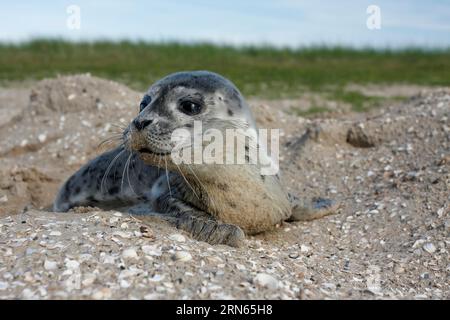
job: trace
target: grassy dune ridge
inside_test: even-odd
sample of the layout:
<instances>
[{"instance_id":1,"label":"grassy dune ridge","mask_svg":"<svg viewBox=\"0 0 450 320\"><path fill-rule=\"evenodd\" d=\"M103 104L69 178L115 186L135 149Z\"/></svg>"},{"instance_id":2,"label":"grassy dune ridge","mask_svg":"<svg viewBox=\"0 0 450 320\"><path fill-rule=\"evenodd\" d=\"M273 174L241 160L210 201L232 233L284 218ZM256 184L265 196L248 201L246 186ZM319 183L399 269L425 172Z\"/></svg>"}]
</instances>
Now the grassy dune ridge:
<instances>
[{"instance_id":1,"label":"grassy dune ridge","mask_svg":"<svg viewBox=\"0 0 450 320\"><path fill-rule=\"evenodd\" d=\"M405 49L397 51L391 50L357 49L334 47L319 47L295 49L247 46L243 47L221 46L204 43L188 44L172 43L131 42L127 41L117 42L104 41L88 42L71 42L60 40L41 39L17 44L0 43L0 84L11 82L84 72L122 82L138 90L144 90L154 81L169 73L182 70L206 69L220 73L233 80L245 95L271 98L294 97L304 89L317 92L325 92L350 103L356 102L356 108L365 97L360 94L343 94L343 88L350 83L365 84L369 83L380 84L401 83L423 85L450 85L450 49L444 50Z\"/></svg>"}]
</instances>

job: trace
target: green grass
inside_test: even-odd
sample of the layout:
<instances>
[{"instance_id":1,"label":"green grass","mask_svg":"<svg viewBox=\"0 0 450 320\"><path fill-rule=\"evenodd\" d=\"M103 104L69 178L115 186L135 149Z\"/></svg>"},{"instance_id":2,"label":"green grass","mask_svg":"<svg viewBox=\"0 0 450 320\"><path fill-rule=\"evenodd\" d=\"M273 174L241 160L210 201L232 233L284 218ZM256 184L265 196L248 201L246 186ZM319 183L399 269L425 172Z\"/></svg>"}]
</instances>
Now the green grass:
<instances>
[{"instance_id":1,"label":"green grass","mask_svg":"<svg viewBox=\"0 0 450 320\"><path fill-rule=\"evenodd\" d=\"M315 105L314 105L309 108L310 109L305 110L301 110L297 108L291 108L291 112L295 114L296 115L303 117L312 117L318 114L319 114L331 111L327 108L327 107Z\"/></svg>"},{"instance_id":2,"label":"green grass","mask_svg":"<svg viewBox=\"0 0 450 320\"><path fill-rule=\"evenodd\" d=\"M352 107L353 111L362 112L367 110L380 104L386 98L373 96L368 96L356 91L350 91L336 90L330 94L330 99L338 100L350 104Z\"/></svg>"},{"instance_id":3,"label":"green grass","mask_svg":"<svg viewBox=\"0 0 450 320\"><path fill-rule=\"evenodd\" d=\"M364 109L364 100L368 98L356 92L344 92L341 88L350 83L364 84L368 83L383 84L398 83L424 85L450 85L450 49L429 51L417 49L411 49L399 51L385 50L334 48L321 47L300 49L277 49L269 47L245 47L217 46L209 44L154 43L140 42L82 42L76 43L58 40L36 40L19 44L0 43L0 82L4 84L12 81L35 80L58 75L84 72L122 82L138 90L144 90L153 82L163 76L176 71L184 70L205 69L217 72L231 79L246 96L255 95L271 98L299 96L304 90L321 91L333 86L332 94L338 99L352 103L355 109Z\"/></svg>"}]
</instances>

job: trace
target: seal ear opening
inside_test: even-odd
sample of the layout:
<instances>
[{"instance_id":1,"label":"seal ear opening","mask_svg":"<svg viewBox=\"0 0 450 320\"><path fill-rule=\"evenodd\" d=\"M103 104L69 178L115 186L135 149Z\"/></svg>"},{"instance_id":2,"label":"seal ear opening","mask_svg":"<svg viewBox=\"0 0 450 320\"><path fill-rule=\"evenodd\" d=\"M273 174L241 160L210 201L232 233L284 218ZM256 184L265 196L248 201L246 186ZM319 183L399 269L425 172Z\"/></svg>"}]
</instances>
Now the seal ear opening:
<instances>
[{"instance_id":1,"label":"seal ear opening","mask_svg":"<svg viewBox=\"0 0 450 320\"><path fill-rule=\"evenodd\" d=\"M296 198L292 204L292 212L291 217L286 221L309 221L317 219L333 214L337 213L339 208L339 204L334 201L329 199L319 198L313 198L310 203L306 203Z\"/></svg>"}]
</instances>

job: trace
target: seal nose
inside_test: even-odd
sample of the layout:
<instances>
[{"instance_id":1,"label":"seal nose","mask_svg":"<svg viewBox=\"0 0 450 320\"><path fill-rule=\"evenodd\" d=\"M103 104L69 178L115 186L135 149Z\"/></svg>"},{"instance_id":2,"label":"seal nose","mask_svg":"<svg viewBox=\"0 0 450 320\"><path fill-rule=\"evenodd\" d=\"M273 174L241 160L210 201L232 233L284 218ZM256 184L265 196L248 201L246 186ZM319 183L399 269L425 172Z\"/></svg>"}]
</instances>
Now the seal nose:
<instances>
[{"instance_id":1,"label":"seal nose","mask_svg":"<svg viewBox=\"0 0 450 320\"><path fill-rule=\"evenodd\" d=\"M136 118L136 119L133 120L133 124L135 128L139 131L143 129L149 125L154 121L152 120L147 119L143 120L140 120Z\"/></svg>"}]
</instances>

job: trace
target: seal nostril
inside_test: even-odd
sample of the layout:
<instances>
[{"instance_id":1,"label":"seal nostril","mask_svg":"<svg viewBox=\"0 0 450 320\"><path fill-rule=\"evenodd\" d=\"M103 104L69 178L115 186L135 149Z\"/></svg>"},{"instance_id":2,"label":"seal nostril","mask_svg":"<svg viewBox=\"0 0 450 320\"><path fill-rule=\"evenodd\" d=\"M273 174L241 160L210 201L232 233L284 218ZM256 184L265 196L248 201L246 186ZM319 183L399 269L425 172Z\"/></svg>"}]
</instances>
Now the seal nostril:
<instances>
[{"instance_id":1,"label":"seal nostril","mask_svg":"<svg viewBox=\"0 0 450 320\"><path fill-rule=\"evenodd\" d=\"M133 124L137 130L141 130L148 126L149 125L154 121L152 120L145 120L139 121L138 119L134 119L133 122Z\"/></svg>"}]
</instances>

